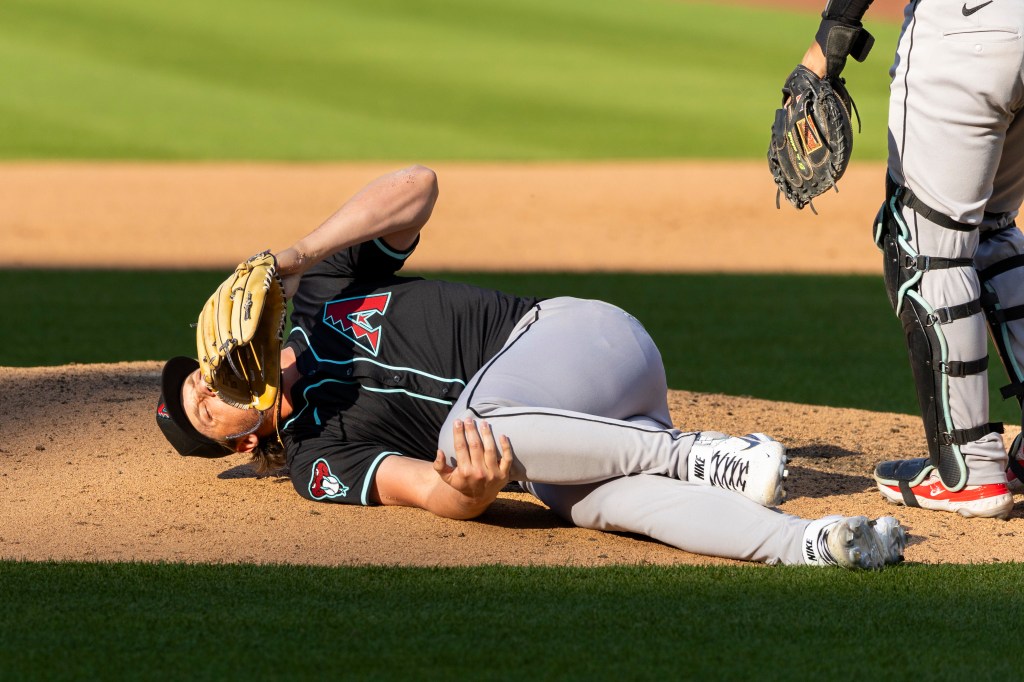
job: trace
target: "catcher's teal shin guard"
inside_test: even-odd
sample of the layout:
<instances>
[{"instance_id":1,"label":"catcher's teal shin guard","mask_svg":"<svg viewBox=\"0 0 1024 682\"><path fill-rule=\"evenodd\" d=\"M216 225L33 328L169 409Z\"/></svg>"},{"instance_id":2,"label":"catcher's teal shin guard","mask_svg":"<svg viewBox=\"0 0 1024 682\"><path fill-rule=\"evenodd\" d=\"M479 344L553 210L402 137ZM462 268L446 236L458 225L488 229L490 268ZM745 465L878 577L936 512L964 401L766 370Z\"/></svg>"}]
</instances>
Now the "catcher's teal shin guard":
<instances>
[{"instance_id":1,"label":"catcher's teal shin guard","mask_svg":"<svg viewBox=\"0 0 1024 682\"><path fill-rule=\"evenodd\" d=\"M960 447L993 432L1001 432L1002 424L955 424L950 404L950 383L987 371L988 355L966 360L951 361L948 340L944 329L955 321L982 314L981 299L967 300L954 305L938 306L928 301L922 293L922 279L927 272L960 268L973 268L973 259L944 257L918 253L914 246L916 242L903 216L904 206L913 211L915 220L926 220L945 229L970 230L974 227L958 223L929 209L904 188L898 186L888 179L886 200L879 212L875 227L875 241L883 253L885 283L890 302L903 326L926 435L930 461L938 471L944 485L954 493L967 485L967 467Z\"/></svg>"},{"instance_id":2,"label":"catcher's teal shin guard","mask_svg":"<svg viewBox=\"0 0 1024 682\"><path fill-rule=\"evenodd\" d=\"M1022 409L1022 426L1024 426L1024 236L1008 216L986 216L986 223L994 223L995 228L982 231L976 258L982 289L982 302L993 341L1009 379L1009 384L1001 388L1002 398L1016 397ZM1019 481L1024 481L1024 468L1015 456L1019 452L1021 435L1018 435L1010 448L1009 466Z\"/></svg>"}]
</instances>

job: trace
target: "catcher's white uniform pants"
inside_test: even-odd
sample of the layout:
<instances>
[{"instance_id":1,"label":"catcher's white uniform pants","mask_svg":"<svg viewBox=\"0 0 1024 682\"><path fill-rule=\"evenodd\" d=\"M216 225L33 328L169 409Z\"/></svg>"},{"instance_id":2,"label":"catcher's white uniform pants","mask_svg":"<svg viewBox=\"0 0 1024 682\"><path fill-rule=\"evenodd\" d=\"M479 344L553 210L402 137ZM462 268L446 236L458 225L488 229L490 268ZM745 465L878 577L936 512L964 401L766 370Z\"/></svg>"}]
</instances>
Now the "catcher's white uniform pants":
<instances>
[{"instance_id":1,"label":"catcher's white uniform pants","mask_svg":"<svg viewBox=\"0 0 1024 682\"><path fill-rule=\"evenodd\" d=\"M960 0L930 0L909 2L893 66L889 110L889 172L895 181L910 188L926 205L956 221L979 226L981 234L1002 227L1015 217L1024 197L1024 117L1018 116L1024 104L1024 2L997 0L980 8L981 1L966 5ZM956 268L924 272L920 293L933 307L955 306L978 298L981 292L977 271L1024 251L1024 240L1018 230L1009 230L979 244L979 230L964 232L944 228L905 208L902 215L911 231L910 245L920 254L951 258L975 258L976 268ZM954 424L965 427L988 422L988 372L950 380L949 401ZM1005 482L1006 454L999 434L992 433L961 446L970 485ZM987 350L985 317L978 314L957 320L944 329L951 360L972 360L983 357ZM1024 302L1024 269L1015 269L993 280L1003 308ZM1024 320L1008 323L1012 355L1024 360ZM965 10L969 7L980 6L974 13Z\"/></svg>"}]
</instances>

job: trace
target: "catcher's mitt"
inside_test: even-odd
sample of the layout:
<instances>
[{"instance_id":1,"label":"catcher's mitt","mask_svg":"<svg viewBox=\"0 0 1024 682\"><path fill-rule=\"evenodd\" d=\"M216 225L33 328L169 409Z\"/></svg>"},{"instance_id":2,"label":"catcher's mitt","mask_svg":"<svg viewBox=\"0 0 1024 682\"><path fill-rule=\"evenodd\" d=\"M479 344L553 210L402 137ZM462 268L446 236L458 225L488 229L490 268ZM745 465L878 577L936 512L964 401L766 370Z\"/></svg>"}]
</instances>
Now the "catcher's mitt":
<instances>
[{"instance_id":1,"label":"catcher's mitt","mask_svg":"<svg viewBox=\"0 0 1024 682\"><path fill-rule=\"evenodd\" d=\"M197 328L197 348L202 378L226 402L240 408L265 410L275 405L280 385L280 356L285 314L285 299L274 256L268 251L256 255L238 265L236 269L218 288L208 300L200 313Z\"/></svg>"},{"instance_id":2,"label":"catcher's mitt","mask_svg":"<svg viewBox=\"0 0 1024 682\"><path fill-rule=\"evenodd\" d=\"M802 65L798 65L788 77L783 88L783 106L776 111L768 154L769 167L778 187L776 202L779 207L779 196L784 195L798 210L809 204L816 214L811 200L836 185L848 166L852 150L853 136L850 114L855 108L842 78L830 77L822 79Z\"/></svg>"}]
</instances>

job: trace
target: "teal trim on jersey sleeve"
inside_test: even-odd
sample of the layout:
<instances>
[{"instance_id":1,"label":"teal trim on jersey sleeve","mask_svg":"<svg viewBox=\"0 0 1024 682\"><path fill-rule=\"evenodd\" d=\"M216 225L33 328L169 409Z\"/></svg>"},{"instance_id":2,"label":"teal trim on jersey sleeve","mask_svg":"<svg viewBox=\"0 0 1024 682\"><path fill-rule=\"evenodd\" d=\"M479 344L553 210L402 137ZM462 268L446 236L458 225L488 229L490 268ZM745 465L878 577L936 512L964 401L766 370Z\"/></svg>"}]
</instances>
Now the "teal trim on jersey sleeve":
<instances>
[{"instance_id":1,"label":"teal trim on jersey sleeve","mask_svg":"<svg viewBox=\"0 0 1024 682\"><path fill-rule=\"evenodd\" d=\"M416 393L400 388L386 389L368 386L359 384L362 389L370 392L379 393L398 393L405 394L411 397L418 399L450 406L454 404L453 401L436 398Z\"/></svg>"},{"instance_id":2,"label":"teal trim on jersey sleeve","mask_svg":"<svg viewBox=\"0 0 1024 682\"><path fill-rule=\"evenodd\" d=\"M408 251L403 253L394 250L387 246L387 245L382 238L377 238L372 241L382 252L391 257L403 261L409 257L415 248L415 243Z\"/></svg>"},{"instance_id":3,"label":"teal trim on jersey sleeve","mask_svg":"<svg viewBox=\"0 0 1024 682\"><path fill-rule=\"evenodd\" d=\"M381 461L386 457L390 455L396 455L401 456L401 453L390 451L386 451L379 454L372 463L365 478L360 500L363 506L369 506L368 496L372 480Z\"/></svg>"}]
</instances>

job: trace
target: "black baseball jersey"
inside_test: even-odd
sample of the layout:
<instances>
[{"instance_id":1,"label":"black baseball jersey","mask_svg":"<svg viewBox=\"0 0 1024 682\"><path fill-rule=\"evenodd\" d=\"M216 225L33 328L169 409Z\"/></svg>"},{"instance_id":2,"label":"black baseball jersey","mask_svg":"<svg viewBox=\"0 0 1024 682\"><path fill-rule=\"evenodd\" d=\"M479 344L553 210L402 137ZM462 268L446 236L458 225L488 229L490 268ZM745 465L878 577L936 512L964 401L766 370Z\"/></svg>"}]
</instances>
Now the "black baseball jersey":
<instances>
[{"instance_id":1,"label":"black baseball jersey","mask_svg":"<svg viewBox=\"0 0 1024 682\"><path fill-rule=\"evenodd\" d=\"M372 479L381 460L393 454L433 461L441 425L469 379L501 349L515 325L540 299L518 297L468 285L396 275L411 251L397 252L378 239L341 252L308 270L293 300L292 329L286 344L295 350L300 378L290 390L294 411L281 425L291 479L298 493L310 499L367 505Z\"/></svg>"}]
</instances>

